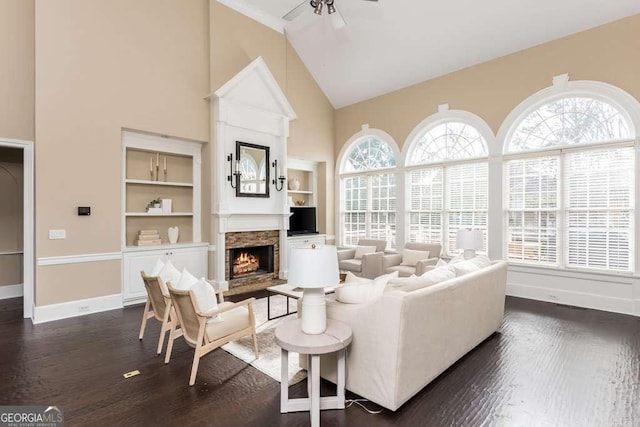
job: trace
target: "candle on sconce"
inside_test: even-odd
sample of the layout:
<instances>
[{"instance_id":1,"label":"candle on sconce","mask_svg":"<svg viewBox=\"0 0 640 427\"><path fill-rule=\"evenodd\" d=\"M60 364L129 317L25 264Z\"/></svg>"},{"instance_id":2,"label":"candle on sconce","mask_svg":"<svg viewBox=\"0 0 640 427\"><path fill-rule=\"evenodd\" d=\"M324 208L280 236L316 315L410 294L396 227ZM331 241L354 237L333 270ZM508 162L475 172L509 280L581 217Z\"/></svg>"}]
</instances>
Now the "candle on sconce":
<instances>
[{"instance_id":1,"label":"candle on sconce","mask_svg":"<svg viewBox=\"0 0 640 427\"><path fill-rule=\"evenodd\" d=\"M164 160L164 170L168 169L167 168L167 158L165 155Z\"/></svg>"},{"instance_id":2,"label":"candle on sconce","mask_svg":"<svg viewBox=\"0 0 640 427\"><path fill-rule=\"evenodd\" d=\"M156 156L156 167L160 166L159 165L159 153L157 153Z\"/></svg>"},{"instance_id":3,"label":"candle on sconce","mask_svg":"<svg viewBox=\"0 0 640 427\"><path fill-rule=\"evenodd\" d=\"M153 160L151 155L150 160L150 172L153 172Z\"/></svg>"},{"instance_id":4,"label":"candle on sconce","mask_svg":"<svg viewBox=\"0 0 640 427\"><path fill-rule=\"evenodd\" d=\"M240 160L236 160L236 172L239 172L240 170Z\"/></svg>"}]
</instances>

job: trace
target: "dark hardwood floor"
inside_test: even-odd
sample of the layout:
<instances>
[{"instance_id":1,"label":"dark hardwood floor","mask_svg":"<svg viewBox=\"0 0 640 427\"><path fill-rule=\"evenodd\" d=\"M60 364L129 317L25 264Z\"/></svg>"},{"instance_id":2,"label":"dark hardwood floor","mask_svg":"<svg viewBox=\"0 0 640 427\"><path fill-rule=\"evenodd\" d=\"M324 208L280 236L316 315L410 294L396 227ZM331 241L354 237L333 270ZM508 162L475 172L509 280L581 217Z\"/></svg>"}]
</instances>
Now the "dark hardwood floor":
<instances>
[{"instance_id":1,"label":"dark hardwood floor","mask_svg":"<svg viewBox=\"0 0 640 427\"><path fill-rule=\"evenodd\" d=\"M63 406L68 425L109 426L122 425L305 426L309 423L308 413L279 414L279 383L220 349L202 359L195 387L188 387L188 379L193 351L180 340L176 342L171 363L167 366L155 352L159 324L150 322L144 342L137 339L142 310L140 306L34 326L21 318L21 299L0 301L0 405L38 404ZM640 426L640 318L508 297L505 320L501 329L445 372L396 412L386 411L378 415L370 415L358 407L321 412L322 426L494 426ZM292 388L292 395L303 395L307 384L303 381ZM128 379L122 377L123 372L140 369L141 375ZM330 385L323 383L323 389L330 390Z\"/></svg>"}]
</instances>

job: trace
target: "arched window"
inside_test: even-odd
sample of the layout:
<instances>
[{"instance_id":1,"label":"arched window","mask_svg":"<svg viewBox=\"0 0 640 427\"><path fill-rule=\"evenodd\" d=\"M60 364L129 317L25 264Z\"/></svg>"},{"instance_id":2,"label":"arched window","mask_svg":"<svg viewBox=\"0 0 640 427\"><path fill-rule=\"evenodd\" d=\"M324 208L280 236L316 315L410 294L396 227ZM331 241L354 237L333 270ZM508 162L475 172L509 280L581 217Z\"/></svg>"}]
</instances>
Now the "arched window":
<instances>
[{"instance_id":1,"label":"arched window","mask_svg":"<svg viewBox=\"0 0 640 427\"><path fill-rule=\"evenodd\" d=\"M241 187L241 191L247 193L257 193L260 182L258 178L258 168L256 163L250 155L246 155L241 157L240 165L240 169L242 173Z\"/></svg>"},{"instance_id":2,"label":"arched window","mask_svg":"<svg viewBox=\"0 0 640 427\"><path fill-rule=\"evenodd\" d=\"M450 120L434 125L426 125L424 129L416 133L417 137L410 144L407 159L407 175L409 190L409 228L408 240L414 242L442 242L444 254L452 254L456 252L456 232L462 228L477 228L482 230L485 236L483 250L486 250L487 213L488 209L488 150L486 140L476 128L468 123L456 120Z\"/></svg>"},{"instance_id":3,"label":"arched window","mask_svg":"<svg viewBox=\"0 0 640 427\"><path fill-rule=\"evenodd\" d=\"M623 109L597 96L577 95L561 96L537 103L521 114L522 118L513 124L505 140L506 232L506 255L509 261L539 263L557 266L601 269L628 272L633 270L633 220L635 168L633 141L635 137L632 123Z\"/></svg>"},{"instance_id":4,"label":"arched window","mask_svg":"<svg viewBox=\"0 0 640 427\"><path fill-rule=\"evenodd\" d=\"M349 146L343 157L339 171L340 187L340 223L341 231L340 236L342 245L351 246L356 245L361 238L366 238L386 240L389 248L395 248L396 231L396 198L395 171L396 161L394 151L391 145L380 137L373 135L366 135L359 138Z\"/></svg>"}]
</instances>

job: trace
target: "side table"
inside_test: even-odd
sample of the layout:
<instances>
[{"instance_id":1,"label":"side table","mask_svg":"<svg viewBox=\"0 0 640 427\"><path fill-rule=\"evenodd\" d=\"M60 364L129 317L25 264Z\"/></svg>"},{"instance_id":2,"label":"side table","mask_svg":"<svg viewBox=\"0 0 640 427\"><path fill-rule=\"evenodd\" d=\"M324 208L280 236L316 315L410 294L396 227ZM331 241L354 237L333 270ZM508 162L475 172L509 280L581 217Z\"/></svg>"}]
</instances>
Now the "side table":
<instances>
[{"instance_id":1,"label":"side table","mask_svg":"<svg viewBox=\"0 0 640 427\"><path fill-rule=\"evenodd\" d=\"M311 426L316 427L320 426L320 409L345 409L345 378L346 350L352 339L352 332L350 326L335 320L327 319L327 329L323 334L311 335L301 332L301 319L293 319L276 328L275 335L276 342L281 348L281 413L304 411L310 411ZM307 372L308 376L308 398L288 399L288 355L289 351L309 355L310 360ZM320 355L337 352L337 394L333 396L320 397Z\"/></svg>"}]
</instances>

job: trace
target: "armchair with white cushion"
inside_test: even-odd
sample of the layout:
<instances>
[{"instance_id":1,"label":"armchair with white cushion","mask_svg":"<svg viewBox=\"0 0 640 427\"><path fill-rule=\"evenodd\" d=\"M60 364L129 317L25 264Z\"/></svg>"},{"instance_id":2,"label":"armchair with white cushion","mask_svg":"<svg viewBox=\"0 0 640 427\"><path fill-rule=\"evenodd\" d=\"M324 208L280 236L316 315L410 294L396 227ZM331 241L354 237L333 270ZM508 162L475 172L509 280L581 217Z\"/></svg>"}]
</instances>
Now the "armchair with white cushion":
<instances>
[{"instance_id":1,"label":"armchair with white cushion","mask_svg":"<svg viewBox=\"0 0 640 427\"><path fill-rule=\"evenodd\" d=\"M437 264L442 248L441 244L421 243L406 243L402 252L398 253L382 255L382 274L391 273L398 270L400 277L408 277L414 274L418 276L421 275Z\"/></svg>"},{"instance_id":2,"label":"armchair with white cushion","mask_svg":"<svg viewBox=\"0 0 640 427\"><path fill-rule=\"evenodd\" d=\"M385 240L366 239L360 239L356 248L342 249L337 251L338 255L339 267L340 271L349 271L358 276L372 279L382 274L382 259L387 243Z\"/></svg>"}]
</instances>

